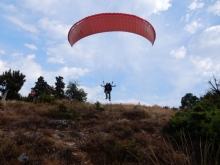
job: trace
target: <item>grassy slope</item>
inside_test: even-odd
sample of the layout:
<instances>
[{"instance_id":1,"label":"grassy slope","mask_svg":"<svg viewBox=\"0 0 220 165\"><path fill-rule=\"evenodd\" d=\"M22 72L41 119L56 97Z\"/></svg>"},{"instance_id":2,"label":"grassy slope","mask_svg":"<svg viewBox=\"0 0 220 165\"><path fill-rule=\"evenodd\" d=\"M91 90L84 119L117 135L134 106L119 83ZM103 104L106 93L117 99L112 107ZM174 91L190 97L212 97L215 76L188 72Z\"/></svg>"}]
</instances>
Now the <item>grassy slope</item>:
<instances>
[{"instance_id":1,"label":"grassy slope","mask_svg":"<svg viewBox=\"0 0 220 165\"><path fill-rule=\"evenodd\" d=\"M157 164L161 161L162 162L171 158L178 162L183 159L182 153L167 151L171 148L164 140L164 136L162 133L162 127L166 124L169 118L176 112L170 109L157 106L150 107L138 105L111 104L103 105L100 108L93 104L76 102L68 102L64 100L48 104L36 104L23 102L13 101L0 102L0 160L1 164L20 164L17 157L25 152L29 159L25 164L44 164L48 165L69 164L85 164L89 165L108 164L127 164L147 164ZM104 111L100 111L104 108ZM77 119L80 121L75 121Z\"/></svg>"}]
</instances>

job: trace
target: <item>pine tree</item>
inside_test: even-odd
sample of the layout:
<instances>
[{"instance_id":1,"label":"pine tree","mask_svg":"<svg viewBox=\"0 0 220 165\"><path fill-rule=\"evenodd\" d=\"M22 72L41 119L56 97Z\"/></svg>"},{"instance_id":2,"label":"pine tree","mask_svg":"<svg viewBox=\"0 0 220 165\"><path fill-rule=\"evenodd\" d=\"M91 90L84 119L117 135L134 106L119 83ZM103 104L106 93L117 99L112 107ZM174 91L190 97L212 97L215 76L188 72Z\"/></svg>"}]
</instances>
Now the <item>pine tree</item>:
<instances>
[{"instance_id":1,"label":"pine tree","mask_svg":"<svg viewBox=\"0 0 220 165\"><path fill-rule=\"evenodd\" d=\"M0 91L2 94L2 100L5 100L7 96L7 99L14 99L18 100L21 97L19 93L18 93L20 89L21 89L23 85L26 80L25 79L26 76L21 73L19 72L21 71L11 71L11 69L8 70L10 71L6 71L1 75L0 76Z\"/></svg>"},{"instance_id":2,"label":"pine tree","mask_svg":"<svg viewBox=\"0 0 220 165\"><path fill-rule=\"evenodd\" d=\"M84 101L84 103L87 99L87 92L86 94L82 88L78 89L78 83L76 82L69 82L69 86L68 84L67 89L65 93L65 94L68 99L74 99L80 101Z\"/></svg>"},{"instance_id":3,"label":"pine tree","mask_svg":"<svg viewBox=\"0 0 220 165\"><path fill-rule=\"evenodd\" d=\"M35 81L35 87L33 88L36 94L36 97L41 96L39 95L45 94L49 95L53 94L54 89L52 88L54 87L49 86L47 82L46 82L42 76L40 76L37 81L36 83Z\"/></svg>"},{"instance_id":4,"label":"pine tree","mask_svg":"<svg viewBox=\"0 0 220 165\"><path fill-rule=\"evenodd\" d=\"M56 77L55 90L55 97L58 99L64 99L65 97L64 93L65 83L63 81L63 77L59 76L60 77Z\"/></svg>"}]
</instances>

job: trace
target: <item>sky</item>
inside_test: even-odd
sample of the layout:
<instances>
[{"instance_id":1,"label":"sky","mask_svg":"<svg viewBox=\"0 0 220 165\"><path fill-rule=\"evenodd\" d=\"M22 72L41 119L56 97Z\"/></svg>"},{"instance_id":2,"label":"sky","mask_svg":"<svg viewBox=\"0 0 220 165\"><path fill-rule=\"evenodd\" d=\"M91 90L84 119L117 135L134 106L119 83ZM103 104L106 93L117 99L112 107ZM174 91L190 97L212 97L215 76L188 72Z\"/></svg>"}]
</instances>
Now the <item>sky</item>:
<instances>
[{"instance_id":1,"label":"sky","mask_svg":"<svg viewBox=\"0 0 220 165\"><path fill-rule=\"evenodd\" d=\"M39 77L43 76L45 81L51 86L55 86L55 77L62 76L66 85L71 81L77 81L79 85L87 94L87 101L93 103L98 101L103 104L110 103L138 104L150 106L157 105L161 106L178 107L181 105L181 98L187 93L191 93L198 97L202 96L210 88L208 81L213 79L213 75L220 80L220 0L128 0L61 0L0 0L0 74L10 69L12 70L19 71L26 76L26 81L19 92L23 96L27 96L31 89ZM144 19L151 23L156 32L156 39L153 46L149 41L141 36L135 34L124 32L118 32L102 33L85 37L71 47L68 41L68 33L73 24L86 17L92 15L101 13L125 13L135 15ZM112 89L112 102L105 100L104 90L100 85L104 82L112 82L117 86Z\"/></svg>"}]
</instances>

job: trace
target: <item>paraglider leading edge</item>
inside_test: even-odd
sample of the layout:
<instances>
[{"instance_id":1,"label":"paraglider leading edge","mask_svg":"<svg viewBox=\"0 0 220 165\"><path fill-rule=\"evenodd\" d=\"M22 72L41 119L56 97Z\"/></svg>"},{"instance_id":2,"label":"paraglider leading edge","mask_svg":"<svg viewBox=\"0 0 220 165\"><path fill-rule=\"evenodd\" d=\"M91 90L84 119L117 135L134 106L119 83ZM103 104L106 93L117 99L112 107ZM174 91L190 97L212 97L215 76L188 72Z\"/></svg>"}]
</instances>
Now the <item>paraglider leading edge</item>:
<instances>
[{"instance_id":1,"label":"paraglider leading edge","mask_svg":"<svg viewBox=\"0 0 220 165\"><path fill-rule=\"evenodd\" d=\"M83 38L88 36L91 35L104 32L119 31L128 32L132 33L137 34L149 40L152 44L153 45L155 41L156 37L156 33L154 27L147 21L137 16L129 14L119 13L100 13L102 14L97 14L86 17L79 21L74 24L70 29L68 35L68 40L71 46L72 46L78 41Z\"/></svg>"}]
</instances>

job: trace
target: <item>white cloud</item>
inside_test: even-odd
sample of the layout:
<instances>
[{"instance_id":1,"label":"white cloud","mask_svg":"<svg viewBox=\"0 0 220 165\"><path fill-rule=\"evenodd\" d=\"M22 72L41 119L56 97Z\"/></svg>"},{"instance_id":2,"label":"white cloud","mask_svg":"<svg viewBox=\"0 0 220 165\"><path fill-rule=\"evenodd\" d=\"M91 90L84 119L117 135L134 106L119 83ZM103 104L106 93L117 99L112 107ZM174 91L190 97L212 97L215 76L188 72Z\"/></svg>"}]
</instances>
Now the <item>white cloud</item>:
<instances>
[{"instance_id":1,"label":"white cloud","mask_svg":"<svg viewBox=\"0 0 220 165\"><path fill-rule=\"evenodd\" d=\"M210 58L201 59L200 57L196 57L196 58L191 57L190 59L193 63L198 69L205 70L210 69L213 65L213 64Z\"/></svg>"},{"instance_id":2,"label":"white cloud","mask_svg":"<svg viewBox=\"0 0 220 165\"><path fill-rule=\"evenodd\" d=\"M208 28L204 31L202 35L206 35L204 37L207 41L207 38L209 42L206 41L206 45L207 44L210 46L214 45L219 48L220 51L219 44L220 46L220 25L217 26L213 26Z\"/></svg>"},{"instance_id":3,"label":"white cloud","mask_svg":"<svg viewBox=\"0 0 220 165\"><path fill-rule=\"evenodd\" d=\"M9 11L16 11L16 7L13 5L6 5L2 3L0 3L0 8L1 6L4 10Z\"/></svg>"},{"instance_id":4,"label":"white cloud","mask_svg":"<svg viewBox=\"0 0 220 165\"><path fill-rule=\"evenodd\" d=\"M21 28L32 33L37 33L38 32L37 28L33 25L29 24L26 24L21 21L15 17L9 16L4 16L4 18L10 21Z\"/></svg>"},{"instance_id":5,"label":"white cloud","mask_svg":"<svg viewBox=\"0 0 220 165\"><path fill-rule=\"evenodd\" d=\"M144 8L146 13L147 12L148 12L148 16L149 15L153 13L160 13L162 11L168 10L168 8L170 8L172 6L170 2L170 0L156 0L152 1L140 0L135 1L137 2L136 5L137 9L142 8ZM131 10L133 7L134 6L131 6Z\"/></svg>"},{"instance_id":6,"label":"white cloud","mask_svg":"<svg viewBox=\"0 0 220 165\"><path fill-rule=\"evenodd\" d=\"M220 49L219 44L220 46L220 25L218 26L214 26L210 27L205 30L200 34L194 37L189 43L189 52L190 50L192 57L191 55L190 60L199 72L203 74L205 76L209 76L211 75L219 72L220 60L219 55Z\"/></svg>"},{"instance_id":7,"label":"white cloud","mask_svg":"<svg viewBox=\"0 0 220 165\"><path fill-rule=\"evenodd\" d=\"M30 54L32 55L28 55L27 58L27 59L31 59L30 60L35 58L35 54Z\"/></svg>"},{"instance_id":8,"label":"white cloud","mask_svg":"<svg viewBox=\"0 0 220 165\"><path fill-rule=\"evenodd\" d=\"M4 50L0 50L0 54L5 54L5 51Z\"/></svg>"},{"instance_id":9,"label":"white cloud","mask_svg":"<svg viewBox=\"0 0 220 165\"><path fill-rule=\"evenodd\" d=\"M30 49L34 50L38 50L38 49L35 45L31 44L24 44L24 46Z\"/></svg>"},{"instance_id":10,"label":"white cloud","mask_svg":"<svg viewBox=\"0 0 220 165\"><path fill-rule=\"evenodd\" d=\"M26 75L28 81L36 81L39 76L42 75L42 69L40 65L34 62L35 55L34 54L28 55L25 57L21 54L16 54L14 55L20 57L16 59L9 64L8 64L10 68L13 68L13 70L19 70L24 74Z\"/></svg>"},{"instance_id":11,"label":"white cloud","mask_svg":"<svg viewBox=\"0 0 220 165\"><path fill-rule=\"evenodd\" d=\"M197 30L198 28L202 27L202 24L201 24L194 20L195 21L193 21L189 24L187 24L184 28L184 30L188 31L189 33L194 34Z\"/></svg>"},{"instance_id":12,"label":"white cloud","mask_svg":"<svg viewBox=\"0 0 220 165\"><path fill-rule=\"evenodd\" d=\"M58 17L62 17L59 12L60 10L63 13L74 8L74 10L78 13L79 17L81 14L84 16L91 14L94 14L106 12L119 12L132 13L134 14L139 13L139 16L143 16L150 15L153 13L159 13L166 10L172 6L171 4L171 0L156 0L152 1L144 0L136 0L135 2L124 0L112 0L108 2L106 1L100 1L98 4L96 0L91 0L86 2L82 1L71 1L67 0L59 1L53 0L43 1L35 0L31 1L27 0L22 0L22 4L27 8L32 9L30 10L35 11L42 12L48 15L57 15ZM94 5L95 3L95 7L90 7ZM111 9L114 8L113 10Z\"/></svg>"},{"instance_id":13,"label":"white cloud","mask_svg":"<svg viewBox=\"0 0 220 165\"><path fill-rule=\"evenodd\" d=\"M48 56L47 61L51 63L55 63L66 64L75 66L79 66L79 65L88 67L89 66L91 67L92 64L94 64L94 56L92 56L94 53L94 51L90 49L94 48L92 44L93 43L87 42L83 46L80 43L73 46L72 48L68 42L64 42L66 43L59 44L55 46L47 48L47 54Z\"/></svg>"},{"instance_id":14,"label":"white cloud","mask_svg":"<svg viewBox=\"0 0 220 165\"><path fill-rule=\"evenodd\" d=\"M72 56L71 51L72 51L71 49L72 47L66 43L67 44L63 44L57 45L54 47L48 47L47 50L47 54L49 57L47 59L48 62L51 63L58 63L63 64L69 61L72 61L71 54ZM69 55L71 56L68 56Z\"/></svg>"},{"instance_id":15,"label":"white cloud","mask_svg":"<svg viewBox=\"0 0 220 165\"><path fill-rule=\"evenodd\" d=\"M65 62L63 58L58 56L52 56L54 57L49 57L47 60L47 62L51 63L55 63L64 64Z\"/></svg>"},{"instance_id":16,"label":"white cloud","mask_svg":"<svg viewBox=\"0 0 220 165\"><path fill-rule=\"evenodd\" d=\"M38 25L41 29L47 33L46 35L48 35L52 38L60 39L61 38L66 38L67 35L70 27L70 25L65 25L57 21L52 21L47 18L43 18L38 21Z\"/></svg>"},{"instance_id":17,"label":"white cloud","mask_svg":"<svg viewBox=\"0 0 220 165\"><path fill-rule=\"evenodd\" d=\"M194 65L196 67L197 71L201 73L205 76L209 75L210 77L215 71L215 67L211 59L209 58L192 57L191 57L190 60Z\"/></svg>"},{"instance_id":18,"label":"white cloud","mask_svg":"<svg viewBox=\"0 0 220 165\"><path fill-rule=\"evenodd\" d=\"M103 102L105 100L102 98L106 97L104 95L103 89L99 86L89 88L89 87L82 86L79 88L83 88L84 90L87 94L87 101L90 102L96 102L98 99L100 102L100 98Z\"/></svg>"},{"instance_id":19,"label":"white cloud","mask_svg":"<svg viewBox=\"0 0 220 165\"><path fill-rule=\"evenodd\" d=\"M171 56L175 57L177 59L184 58L187 52L186 48L183 46L175 50L173 50L170 52Z\"/></svg>"},{"instance_id":20,"label":"white cloud","mask_svg":"<svg viewBox=\"0 0 220 165\"><path fill-rule=\"evenodd\" d=\"M41 11L47 13L55 13L55 12L52 7L55 2L56 4L57 0L50 0L44 1L34 0L28 1L30 0L21 0L24 2L21 2L24 6L33 10L34 11ZM61 3L63 3L62 1Z\"/></svg>"},{"instance_id":21,"label":"white cloud","mask_svg":"<svg viewBox=\"0 0 220 165\"><path fill-rule=\"evenodd\" d=\"M13 57L13 59L19 59L23 58L23 54L21 53L13 53L12 52L11 57Z\"/></svg>"},{"instance_id":22,"label":"white cloud","mask_svg":"<svg viewBox=\"0 0 220 165\"><path fill-rule=\"evenodd\" d=\"M200 2L199 2L196 0L195 1L191 3L188 7L190 10L195 10L203 7L204 5L204 3Z\"/></svg>"},{"instance_id":23,"label":"white cloud","mask_svg":"<svg viewBox=\"0 0 220 165\"><path fill-rule=\"evenodd\" d=\"M207 57L208 56L212 56L216 58L219 56L220 49L219 44L220 46L220 25L216 26L214 26L210 27L205 30L200 34L196 36L189 42L189 46L191 50L190 50L194 55Z\"/></svg>"},{"instance_id":24,"label":"white cloud","mask_svg":"<svg viewBox=\"0 0 220 165\"><path fill-rule=\"evenodd\" d=\"M207 11L213 13L215 15L216 15L220 16L220 1L219 0L217 1L212 5L208 7Z\"/></svg>"},{"instance_id":25,"label":"white cloud","mask_svg":"<svg viewBox=\"0 0 220 165\"><path fill-rule=\"evenodd\" d=\"M1 71L0 74L3 74L1 72L3 72L9 69L6 67L7 63L1 60L0 61L0 71Z\"/></svg>"},{"instance_id":26,"label":"white cloud","mask_svg":"<svg viewBox=\"0 0 220 165\"><path fill-rule=\"evenodd\" d=\"M201 77L199 73L198 75L198 71L195 70L195 66L191 63L188 62L188 60L184 60L184 62L180 61L175 61L175 64L173 63L168 64L172 67L169 68L170 72L170 76L169 80L172 85L172 89L169 93L165 94L172 99L174 99L178 97L179 99L179 104L181 100L181 96L182 96L187 92L192 91L196 89L196 85L201 82Z\"/></svg>"},{"instance_id":27,"label":"white cloud","mask_svg":"<svg viewBox=\"0 0 220 165\"><path fill-rule=\"evenodd\" d=\"M80 76L84 76L85 74L89 72L89 69L86 68L84 69L73 67L70 68L66 66L62 68L58 71L57 72L58 75L62 75L64 77L74 76L73 75L76 77Z\"/></svg>"},{"instance_id":28,"label":"white cloud","mask_svg":"<svg viewBox=\"0 0 220 165\"><path fill-rule=\"evenodd\" d=\"M186 16L186 20L185 18L186 21L187 23L190 17L190 14L187 14Z\"/></svg>"}]
</instances>

